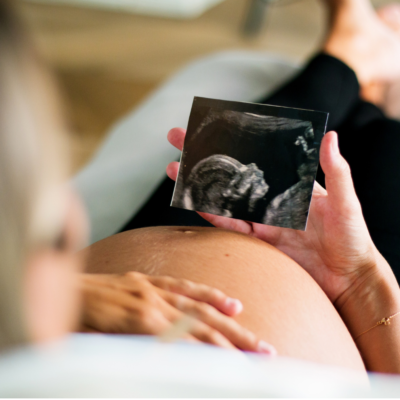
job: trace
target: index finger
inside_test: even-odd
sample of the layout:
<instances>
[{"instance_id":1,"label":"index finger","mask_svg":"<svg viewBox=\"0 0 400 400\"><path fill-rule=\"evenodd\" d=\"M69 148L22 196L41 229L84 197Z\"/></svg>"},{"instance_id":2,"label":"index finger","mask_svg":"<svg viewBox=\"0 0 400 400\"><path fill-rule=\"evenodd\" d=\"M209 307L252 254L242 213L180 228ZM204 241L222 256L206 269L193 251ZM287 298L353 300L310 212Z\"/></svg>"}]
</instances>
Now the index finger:
<instances>
[{"instance_id":1,"label":"index finger","mask_svg":"<svg viewBox=\"0 0 400 400\"><path fill-rule=\"evenodd\" d=\"M168 133L167 137L169 142L175 147L182 152L184 143L186 132L186 130L182 128L172 128Z\"/></svg>"},{"instance_id":2,"label":"index finger","mask_svg":"<svg viewBox=\"0 0 400 400\"><path fill-rule=\"evenodd\" d=\"M246 234L251 234L253 229L251 224L243 220L219 216L217 215L200 212L197 213L204 219L209 222L213 225L219 228L236 231L236 232L240 232Z\"/></svg>"},{"instance_id":3,"label":"index finger","mask_svg":"<svg viewBox=\"0 0 400 400\"><path fill-rule=\"evenodd\" d=\"M229 343L242 350L264 353L272 355L276 354L276 350L271 345L259 340L255 334L243 327L235 320L221 313L213 307L202 302L195 301L184 296L170 293L166 300L172 305L181 311L204 323L209 328L216 331L212 332L211 339L214 335L218 339L219 334L228 339Z\"/></svg>"},{"instance_id":4,"label":"index finger","mask_svg":"<svg viewBox=\"0 0 400 400\"><path fill-rule=\"evenodd\" d=\"M221 291L203 284L199 284L185 279L177 279L169 277L162 277L150 276L148 279L153 285L167 291L181 295L202 302L207 303L227 315L231 316L239 314L243 308L242 303L237 299L231 298Z\"/></svg>"}]
</instances>

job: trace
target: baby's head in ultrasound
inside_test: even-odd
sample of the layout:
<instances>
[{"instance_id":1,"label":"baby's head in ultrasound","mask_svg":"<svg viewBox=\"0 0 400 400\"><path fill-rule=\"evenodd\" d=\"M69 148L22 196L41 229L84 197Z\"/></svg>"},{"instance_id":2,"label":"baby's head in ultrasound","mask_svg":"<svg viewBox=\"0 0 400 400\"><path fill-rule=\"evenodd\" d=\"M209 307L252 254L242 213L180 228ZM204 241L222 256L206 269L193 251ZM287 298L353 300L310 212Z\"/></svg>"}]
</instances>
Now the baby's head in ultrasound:
<instances>
[{"instance_id":1,"label":"baby's head in ultrasound","mask_svg":"<svg viewBox=\"0 0 400 400\"><path fill-rule=\"evenodd\" d=\"M192 170L185 186L184 201L185 206L191 209L201 209L202 211L226 216L235 216L249 214L255 210L257 202L268 192L269 187L264 180L264 173L253 163L245 166L235 159L225 155L213 155L200 161Z\"/></svg>"}]
</instances>

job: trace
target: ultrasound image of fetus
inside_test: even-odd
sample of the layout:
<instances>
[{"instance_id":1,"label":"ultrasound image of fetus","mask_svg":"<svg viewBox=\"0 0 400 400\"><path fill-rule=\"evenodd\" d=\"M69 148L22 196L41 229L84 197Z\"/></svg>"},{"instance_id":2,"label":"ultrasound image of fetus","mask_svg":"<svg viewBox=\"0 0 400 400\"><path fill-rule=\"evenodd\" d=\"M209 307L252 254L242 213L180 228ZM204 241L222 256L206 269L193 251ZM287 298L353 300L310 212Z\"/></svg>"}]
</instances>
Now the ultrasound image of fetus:
<instances>
[{"instance_id":1,"label":"ultrasound image of fetus","mask_svg":"<svg viewBox=\"0 0 400 400\"><path fill-rule=\"evenodd\" d=\"M304 230L306 226L309 208L314 182L314 177L317 171L317 164L309 162L301 165L298 170L300 181L288 189L283 193L275 197L268 206L263 221L264 224L287 228ZM309 151L308 155L309 159L315 158L315 151Z\"/></svg>"},{"instance_id":2,"label":"ultrasound image of fetus","mask_svg":"<svg viewBox=\"0 0 400 400\"><path fill-rule=\"evenodd\" d=\"M313 189L318 166L320 144L325 131L328 115L325 113L249 103L230 102L196 97L193 102L183 149L179 171L171 203L171 207L201 212L268 225L305 231Z\"/></svg>"},{"instance_id":3,"label":"ultrasound image of fetus","mask_svg":"<svg viewBox=\"0 0 400 400\"><path fill-rule=\"evenodd\" d=\"M229 217L251 215L256 208L258 201L263 198L270 188L264 180L264 173L253 163L244 165L235 159L229 156L216 154L200 161L192 170L185 186L183 201L185 208L199 210L206 212Z\"/></svg>"}]
</instances>

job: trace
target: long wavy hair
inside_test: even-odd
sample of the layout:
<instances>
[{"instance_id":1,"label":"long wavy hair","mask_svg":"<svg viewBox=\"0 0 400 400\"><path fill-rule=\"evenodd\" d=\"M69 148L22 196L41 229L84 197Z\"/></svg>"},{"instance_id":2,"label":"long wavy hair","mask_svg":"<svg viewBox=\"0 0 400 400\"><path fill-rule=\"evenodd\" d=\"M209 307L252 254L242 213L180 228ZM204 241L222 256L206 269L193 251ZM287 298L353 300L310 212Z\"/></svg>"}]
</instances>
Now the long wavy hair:
<instances>
[{"instance_id":1,"label":"long wavy hair","mask_svg":"<svg viewBox=\"0 0 400 400\"><path fill-rule=\"evenodd\" d=\"M62 201L57 191L67 174L65 130L56 86L51 75L43 64L29 39L27 32L10 1L0 0L0 351L25 343L29 337L23 304L25 271L24 267L30 254L42 246L49 246L55 241L61 231L62 219Z\"/></svg>"}]
</instances>

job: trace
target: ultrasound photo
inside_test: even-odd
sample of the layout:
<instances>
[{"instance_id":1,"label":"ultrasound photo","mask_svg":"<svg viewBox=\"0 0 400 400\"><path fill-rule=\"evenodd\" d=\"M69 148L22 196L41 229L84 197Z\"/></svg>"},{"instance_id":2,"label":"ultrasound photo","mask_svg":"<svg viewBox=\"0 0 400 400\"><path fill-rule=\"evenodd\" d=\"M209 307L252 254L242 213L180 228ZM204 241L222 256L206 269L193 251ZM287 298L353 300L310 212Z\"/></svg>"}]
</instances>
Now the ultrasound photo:
<instances>
[{"instance_id":1,"label":"ultrasound photo","mask_svg":"<svg viewBox=\"0 0 400 400\"><path fill-rule=\"evenodd\" d=\"M306 226L313 188L319 162L319 154L320 144L326 129L328 113L259 104L224 101L195 97L190 117L178 176L171 205L175 207L286 228L305 230Z\"/></svg>"}]
</instances>

